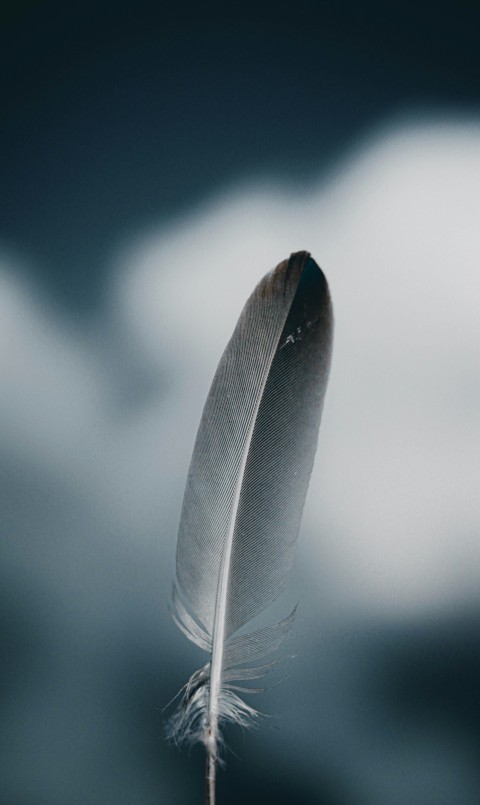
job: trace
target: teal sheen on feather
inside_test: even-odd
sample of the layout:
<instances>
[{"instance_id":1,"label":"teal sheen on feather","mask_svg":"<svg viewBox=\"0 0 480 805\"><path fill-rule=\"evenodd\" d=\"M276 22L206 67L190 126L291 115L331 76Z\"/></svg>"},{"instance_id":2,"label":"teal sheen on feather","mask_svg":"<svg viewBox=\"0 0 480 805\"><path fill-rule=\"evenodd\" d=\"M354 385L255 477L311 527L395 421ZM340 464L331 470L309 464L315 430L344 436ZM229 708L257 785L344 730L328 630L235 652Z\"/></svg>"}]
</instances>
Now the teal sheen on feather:
<instances>
[{"instance_id":1,"label":"teal sheen on feather","mask_svg":"<svg viewBox=\"0 0 480 805\"><path fill-rule=\"evenodd\" d=\"M258 713L238 695L250 690L243 684L266 674L276 663L266 659L277 650L291 626L295 612L274 625L238 636L237 632L270 605L287 585L314 457L331 356L333 320L329 290L324 274L307 252L297 252L262 278L247 302L219 364L203 412L190 465L179 528L172 616L182 633L209 654L209 661L194 673L182 690L181 702L167 725L167 735L176 742L203 741L207 751L206 803L215 804L215 780L221 725L229 721L247 726Z\"/></svg>"}]
</instances>

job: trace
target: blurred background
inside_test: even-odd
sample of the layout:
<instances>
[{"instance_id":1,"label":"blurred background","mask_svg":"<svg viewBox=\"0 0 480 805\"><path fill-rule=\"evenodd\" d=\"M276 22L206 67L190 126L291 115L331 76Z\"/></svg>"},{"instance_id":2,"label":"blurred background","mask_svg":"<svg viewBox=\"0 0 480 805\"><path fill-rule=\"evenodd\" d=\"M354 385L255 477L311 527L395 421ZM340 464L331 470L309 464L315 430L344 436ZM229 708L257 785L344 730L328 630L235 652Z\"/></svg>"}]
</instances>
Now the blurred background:
<instances>
[{"instance_id":1,"label":"blurred background","mask_svg":"<svg viewBox=\"0 0 480 805\"><path fill-rule=\"evenodd\" d=\"M244 302L260 277L294 250L309 249L329 278L337 318L333 366L292 582L270 619L300 600L299 615L285 654L293 654L256 705L269 715L253 733L227 732L226 770L219 775L220 803L318 803L324 805L434 805L479 803L480 553L479 508L480 342L480 5L474 0L428 3L334 2L208 6L185 4L3 0L0 11L1 114L0 228L1 680L1 802L7 805L179 805L203 802L203 751L179 751L163 741L164 707L205 658L171 624L168 607L182 494L197 425L214 370Z\"/></svg>"}]
</instances>

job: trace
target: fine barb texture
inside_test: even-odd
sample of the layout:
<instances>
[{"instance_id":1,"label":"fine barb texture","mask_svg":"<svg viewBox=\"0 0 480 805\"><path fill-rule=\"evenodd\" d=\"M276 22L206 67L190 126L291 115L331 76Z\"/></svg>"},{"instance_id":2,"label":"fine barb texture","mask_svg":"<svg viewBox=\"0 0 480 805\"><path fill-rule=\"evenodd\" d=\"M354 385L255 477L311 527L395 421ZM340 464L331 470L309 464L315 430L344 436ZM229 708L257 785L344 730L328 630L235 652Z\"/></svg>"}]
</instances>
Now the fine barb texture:
<instances>
[{"instance_id":1,"label":"fine barb texture","mask_svg":"<svg viewBox=\"0 0 480 805\"><path fill-rule=\"evenodd\" d=\"M234 682L253 679L267 672L275 662L251 666L276 651L292 624L294 613L279 623L241 636L234 635L275 600L287 584L313 462L331 355L333 318L328 287L323 273L307 252L298 252L281 263L261 280L248 300L218 366L201 419L187 481L179 531L172 617L186 636L210 655L210 661L193 675L184 688L179 707L170 720L167 732L175 742L202 740L207 749L212 780L220 741L219 725L227 720L245 725L258 714L236 694L243 689ZM215 802L213 789L206 801Z\"/></svg>"}]
</instances>

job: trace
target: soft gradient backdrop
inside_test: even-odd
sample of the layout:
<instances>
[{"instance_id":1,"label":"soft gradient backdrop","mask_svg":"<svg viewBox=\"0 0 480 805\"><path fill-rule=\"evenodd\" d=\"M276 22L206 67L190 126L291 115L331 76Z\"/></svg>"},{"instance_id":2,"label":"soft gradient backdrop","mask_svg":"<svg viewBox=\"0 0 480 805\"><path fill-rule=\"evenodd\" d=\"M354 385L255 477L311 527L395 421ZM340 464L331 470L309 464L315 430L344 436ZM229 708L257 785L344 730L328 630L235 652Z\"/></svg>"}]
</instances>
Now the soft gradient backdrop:
<instances>
[{"instance_id":1,"label":"soft gradient backdrop","mask_svg":"<svg viewBox=\"0 0 480 805\"><path fill-rule=\"evenodd\" d=\"M163 741L163 708L204 658L171 624L168 609L182 492L201 410L215 367L245 300L261 275L294 250L309 249L329 278L337 318L333 366L292 583L269 617L273 618L299 600L299 616L284 654L291 655L257 704L269 716L253 733L227 732L227 765L219 780L220 802L325 805L473 805L480 800L479 745L480 508L479 504L480 348L480 10L477 3L325 3L227 8L96 2L77 5L28 0L4 3L0 12L0 60L3 85L0 132L0 424L2 561L0 570L2 673L0 801L6 805L192 805L203 801L202 750L180 752Z\"/></svg>"}]
</instances>

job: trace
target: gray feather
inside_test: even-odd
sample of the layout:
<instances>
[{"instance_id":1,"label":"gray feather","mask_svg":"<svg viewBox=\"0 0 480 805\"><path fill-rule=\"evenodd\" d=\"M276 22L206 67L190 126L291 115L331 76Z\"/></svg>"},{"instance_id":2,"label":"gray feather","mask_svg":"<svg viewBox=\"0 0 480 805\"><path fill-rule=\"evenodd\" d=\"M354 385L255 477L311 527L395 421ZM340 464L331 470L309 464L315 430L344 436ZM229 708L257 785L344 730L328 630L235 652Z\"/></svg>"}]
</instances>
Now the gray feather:
<instances>
[{"instance_id":1,"label":"gray feather","mask_svg":"<svg viewBox=\"0 0 480 805\"><path fill-rule=\"evenodd\" d=\"M177 588L174 602L176 623L192 641L213 654L200 683L205 688L200 695L196 687L195 732L205 740L205 731L217 733L216 722L226 717L241 721L255 712L231 691L232 670L225 679L225 669L264 657L276 649L293 620L293 614L279 624L241 637L231 637L274 601L287 584L316 447L317 437L330 362L332 339L332 310L326 278L307 252L298 252L263 278L246 304L217 369L202 416L190 466L182 510L177 549ZM250 670L239 678L252 678ZM182 722L187 738L189 726Z\"/></svg>"}]
</instances>

